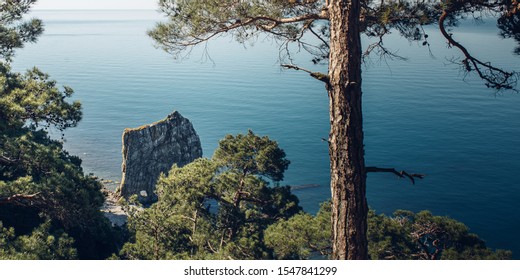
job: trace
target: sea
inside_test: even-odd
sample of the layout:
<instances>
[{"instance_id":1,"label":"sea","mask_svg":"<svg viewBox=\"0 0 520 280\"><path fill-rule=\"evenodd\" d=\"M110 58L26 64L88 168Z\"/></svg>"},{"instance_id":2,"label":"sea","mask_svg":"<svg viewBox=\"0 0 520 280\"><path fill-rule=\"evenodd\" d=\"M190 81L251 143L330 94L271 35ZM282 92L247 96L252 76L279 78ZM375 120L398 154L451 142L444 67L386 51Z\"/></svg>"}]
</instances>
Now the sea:
<instances>
[{"instance_id":1,"label":"sea","mask_svg":"<svg viewBox=\"0 0 520 280\"><path fill-rule=\"evenodd\" d=\"M329 130L328 97L323 83L312 78L304 72L284 69L279 66L286 58L280 43L263 34L244 44L237 43L232 36L222 36L196 48L176 59L156 46L145 33L165 18L154 10L37 10L29 15L44 20L45 32L37 42L17 51L12 69L22 72L35 66L49 74L51 78L74 89L73 99L82 101L84 117L78 126L65 131L65 149L82 159L85 172L116 183L121 179L121 136L124 129L136 127L163 119L173 111L178 111L192 122L201 140L205 157L211 157L220 140L227 134L246 133L250 129L259 135L267 135L284 149L291 163L282 183L294 186L294 191L306 211L316 213L321 202L330 198L329 160L327 142ZM415 184L388 173L372 173L368 175L367 197L370 207L378 213L390 214L399 209L417 211L426 210L462 221L491 247L512 250L515 258L520 258L520 183L520 94L512 92L496 92L487 88L474 74L466 75L453 61L461 61L461 53L447 44L435 27L427 27L429 47L402 38L397 30L384 38L384 46L406 59L397 59L374 54L366 58L363 68L363 103L366 161L367 166L389 167L427 175ZM514 55L515 41L498 37L498 30L492 18L480 22L466 20L449 32L478 58L509 70L519 70L520 57ZM314 71L326 72L327 65L313 65L303 48L291 47L293 63ZM372 41L362 38L365 48Z\"/></svg>"}]
</instances>

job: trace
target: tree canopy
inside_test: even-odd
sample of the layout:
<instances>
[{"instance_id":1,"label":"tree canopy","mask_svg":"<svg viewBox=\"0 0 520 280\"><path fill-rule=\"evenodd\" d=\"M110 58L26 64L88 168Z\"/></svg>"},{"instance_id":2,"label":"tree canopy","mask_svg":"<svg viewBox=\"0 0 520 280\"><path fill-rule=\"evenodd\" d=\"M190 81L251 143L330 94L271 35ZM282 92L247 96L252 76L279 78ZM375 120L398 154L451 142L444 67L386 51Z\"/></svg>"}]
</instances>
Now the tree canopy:
<instances>
[{"instance_id":1,"label":"tree canopy","mask_svg":"<svg viewBox=\"0 0 520 280\"><path fill-rule=\"evenodd\" d=\"M121 252L122 258L137 259L272 259L271 252L263 242L263 232L269 225L279 220L288 218L301 211L296 197L291 194L289 187L270 187L265 177L280 179L288 165L284 151L278 147L276 142L266 137L259 137L250 131L245 135L227 136L221 141L212 159L199 159L181 168L173 166L167 176L163 176L158 180L157 187L158 202L146 209L134 211L129 220L129 227L132 234L131 242L126 244Z\"/></svg>"},{"instance_id":2,"label":"tree canopy","mask_svg":"<svg viewBox=\"0 0 520 280\"><path fill-rule=\"evenodd\" d=\"M74 239L70 238L66 233L55 232L51 234L51 220L47 220L32 231L31 235L17 235L12 227L8 228L4 228L0 220L0 260L24 259L27 260L56 260L77 259L77 250L74 246Z\"/></svg>"},{"instance_id":3,"label":"tree canopy","mask_svg":"<svg viewBox=\"0 0 520 280\"><path fill-rule=\"evenodd\" d=\"M462 223L448 217L432 215L428 210L417 213L400 209L389 216L370 210L368 217L368 249L370 258L374 260L468 260L491 259L495 260L512 259L512 251L500 250L493 250L485 246L485 242L472 232ZM265 233L266 244L273 249L276 258L287 259L305 259L322 256L329 257L331 253L330 234L331 223L330 218L331 206L330 201L322 204L318 213L314 216L304 213L300 213L286 220L282 220L270 226Z\"/></svg>"},{"instance_id":4,"label":"tree canopy","mask_svg":"<svg viewBox=\"0 0 520 280\"><path fill-rule=\"evenodd\" d=\"M81 167L81 160L65 151L61 140L52 139L49 135L49 129L61 131L77 125L82 116L80 102L69 100L73 93L72 89L68 87L59 88L57 83L37 68L30 69L24 74L12 72L9 64L13 57L15 49L20 48L27 42L34 42L43 30L41 21L35 19L25 22L21 18L35 1L2 1L0 13L0 103L0 220L2 235L8 242L0 242L0 253L2 258L101 258L115 249L108 237L112 234L109 224L100 211L105 198L101 192L101 185L95 178L85 175ZM26 251L28 243L40 248L41 252Z\"/></svg>"},{"instance_id":5,"label":"tree canopy","mask_svg":"<svg viewBox=\"0 0 520 280\"><path fill-rule=\"evenodd\" d=\"M130 204L126 206L130 211L129 224L130 238L117 257L124 259L300 259L332 258L331 229L332 225L331 216L332 206L330 202L323 203L316 216L305 212L298 206L298 201L289 187L269 186L259 170L244 173L244 154L248 162L271 149L279 150L279 154L283 154L277 143L266 137L259 137L250 131L245 135L227 136L221 141L212 159L201 158L183 167L173 166L167 175L162 175L157 184L158 201L146 209ZM368 215L368 249L370 259L511 259L512 255L510 251L499 250L493 251L476 235L470 232L464 224L447 217L435 216L426 210L418 213L401 210L395 212L392 216L378 215L372 209ZM284 157L275 157L268 161L288 162ZM238 148L231 154L227 154L231 145ZM271 171L278 168L266 168Z\"/></svg>"},{"instance_id":6,"label":"tree canopy","mask_svg":"<svg viewBox=\"0 0 520 280\"><path fill-rule=\"evenodd\" d=\"M330 55L330 22L329 6L331 1L319 0L291 1L239 1L235 0L219 1L211 1L197 0L193 1L161 0L159 4L162 12L167 16L167 21L159 23L149 34L161 48L178 58L189 53L192 47L207 42L215 37L231 35L239 42L253 41L262 35L268 36L280 43L281 57L284 63L284 67L307 71L314 77L325 82L328 75L310 71L291 64L295 49L306 51L312 55L312 63L328 63ZM461 42L456 41L455 27L463 20L470 18L478 20L491 17L497 18L497 25L503 38L513 38L520 43L520 30L519 26L520 10L518 2L509 0L493 1L486 0L414 1L371 1L360 1L359 32L372 39L363 53L363 57L375 54L381 57L403 58L384 46L384 37L396 31L407 40L420 42L424 46L429 46L428 35L423 26L436 24L450 47L455 47L461 51L463 59L453 62L460 64L462 70L475 73L482 78L487 86L500 90L514 88L518 79L518 73L497 68L473 55ZM520 47L514 51L519 54ZM294 44L298 48L290 48Z\"/></svg>"},{"instance_id":7,"label":"tree canopy","mask_svg":"<svg viewBox=\"0 0 520 280\"><path fill-rule=\"evenodd\" d=\"M38 37L43 31L43 25L41 20L35 19L24 21L23 17L29 10L32 4L36 3L36 0L8 0L0 2L0 57L4 60L10 60L14 54L15 50L23 47L25 43L36 41Z\"/></svg>"}]
</instances>

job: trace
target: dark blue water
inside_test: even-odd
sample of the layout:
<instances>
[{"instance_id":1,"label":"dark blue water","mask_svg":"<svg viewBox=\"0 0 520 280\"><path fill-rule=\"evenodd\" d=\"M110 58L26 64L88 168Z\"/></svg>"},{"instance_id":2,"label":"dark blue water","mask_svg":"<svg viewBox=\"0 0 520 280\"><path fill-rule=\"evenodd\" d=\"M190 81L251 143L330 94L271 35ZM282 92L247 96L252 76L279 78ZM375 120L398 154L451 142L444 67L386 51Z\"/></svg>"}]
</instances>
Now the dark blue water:
<instances>
[{"instance_id":1,"label":"dark blue water","mask_svg":"<svg viewBox=\"0 0 520 280\"><path fill-rule=\"evenodd\" d=\"M329 137L328 101L324 86L304 73L279 69L279 46L265 38L258 38L254 45L239 46L230 38L220 38L194 50L189 57L180 61L153 47L153 42L145 34L160 17L155 11L38 11L33 14L45 21L46 31L37 44L28 46L17 54L13 68L19 71L34 66L39 67L61 83L71 86L84 108L84 118L78 127L66 132L66 148L83 159L85 170L105 179L120 180L121 135L124 128L135 127L162 119L175 109L190 119L202 140L205 156L211 156L219 140L227 134L243 133L249 129L278 141L292 163L286 175L285 183L293 185L315 184L319 186L295 191L307 211L316 211L320 203L330 197L328 152L326 143L320 139ZM391 213L397 209L421 210L428 209L437 215L447 215L462 221L495 248L505 248L520 252L520 243L516 240L520 227L520 186L517 179L520 168L520 95L508 93L496 95L487 89L473 76L465 77L455 65L448 64L446 59L458 56L456 51L448 48L433 28L429 31L433 58L427 49L393 35L387 38L386 45L409 59L405 61L380 60L377 56L368 61L363 71L364 107L367 165L402 169L427 174L426 178L415 185L388 174L370 174L368 181L368 202L378 213ZM467 44L472 52L503 67L518 70L519 58L512 55L514 42L498 39L493 23L478 26L464 25L454 31L456 38ZM302 54L295 58L305 67L325 71L325 66L309 65L307 57Z\"/></svg>"}]
</instances>

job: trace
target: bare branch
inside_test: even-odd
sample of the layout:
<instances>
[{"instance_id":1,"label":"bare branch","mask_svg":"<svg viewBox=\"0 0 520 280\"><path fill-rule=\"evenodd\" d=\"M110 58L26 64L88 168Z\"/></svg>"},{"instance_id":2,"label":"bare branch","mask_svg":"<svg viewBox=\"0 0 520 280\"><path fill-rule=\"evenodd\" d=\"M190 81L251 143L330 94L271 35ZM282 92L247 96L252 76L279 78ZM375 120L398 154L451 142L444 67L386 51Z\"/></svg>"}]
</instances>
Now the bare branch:
<instances>
[{"instance_id":1,"label":"bare branch","mask_svg":"<svg viewBox=\"0 0 520 280\"><path fill-rule=\"evenodd\" d=\"M378 41L373 43L369 44L367 48L363 54L363 59L366 59L371 53L375 51L379 56L382 59L387 59L385 58L403 60L407 60L407 58L399 55L396 53L385 47L383 43L384 39L383 38L386 33L387 32L380 34L378 37Z\"/></svg>"},{"instance_id":2,"label":"bare branch","mask_svg":"<svg viewBox=\"0 0 520 280\"><path fill-rule=\"evenodd\" d=\"M0 163L4 164L5 165L12 165L17 163L17 161L4 156L0 156Z\"/></svg>"},{"instance_id":3,"label":"bare branch","mask_svg":"<svg viewBox=\"0 0 520 280\"><path fill-rule=\"evenodd\" d=\"M513 72L508 72L502 69L493 66L488 62L483 62L471 55L467 49L461 44L453 39L453 34L447 32L445 25L445 21L450 13L446 10L444 10L439 19L439 27L442 34L446 39L450 47L454 46L460 50L464 54L464 58L461 62L464 71L469 72L474 70L482 80L484 80L486 86L497 90L508 89L517 91L514 87L517 85L519 73Z\"/></svg>"},{"instance_id":4,"label":"bare branch","mask_svg":"<svg viewBox=\"0 0 520 280\"><path fill-rule=\"evenodd\" d=\"M303 71L310 74L310 76L329 85L329 76L320 72L314 72L298 66L286 64L281 65L281 66L288 69L292 69L296 70Z\"/></svg>"},{"instance_id":5,"label":"bare branch","mask_svg":"<svg viewBox=\"0 0 520 280\"><path fill-rule=\"evenodd\" d=\"M388 168L370 167L366 167L366 173L372 172L371 173L377 172L381 172L392 173L401 178L405 178L405 177L411 180L412 184L415 184L415 178L422 179L426 176L422 174L410 173L409 173L405 171L398 171L394 168Z\"/></svg>"},{"instance_id":6,"label":"bare branch","mask_svg":"<svg viewBox=\"0 0 520 280\"><path fill-rule=\"evenodd\" d=\"M326 45L327 49L330 48L328 41L327 41L321 36L316 32L313 30L311 26L309 26L308 29L311 33L321 41L324 45L325 47Z\"/></svg>"}]
</instances>

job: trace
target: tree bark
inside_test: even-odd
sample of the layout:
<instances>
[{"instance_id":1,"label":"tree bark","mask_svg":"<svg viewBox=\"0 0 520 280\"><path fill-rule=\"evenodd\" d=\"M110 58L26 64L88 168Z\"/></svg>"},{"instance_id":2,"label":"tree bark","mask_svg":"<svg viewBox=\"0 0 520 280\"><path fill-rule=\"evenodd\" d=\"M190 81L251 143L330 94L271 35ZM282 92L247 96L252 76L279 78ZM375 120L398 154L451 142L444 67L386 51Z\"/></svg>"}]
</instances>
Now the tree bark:
<instances>
[{"instance_id":1,"label":"tree bark","mask_svg":"<svg viewBox=\"0 0 520 280\"><path fill-rule=\"evenodd\" d=\"M329 0L328 10L330 22L330 32L329 83L327 87L329 98L331 128L329 136L329 148L331 173L332 217L333 259L368 259L367 238L367 222L368 208L366 198L366 175L364 157L362 107L361 99L362 95L361 86L361 55L362 55L359 20L360 16L360 0Z\"/></svg>"}]
</instances>

